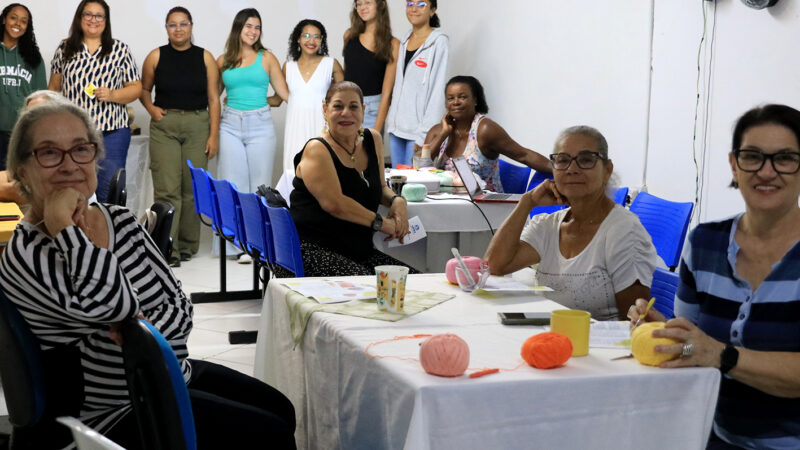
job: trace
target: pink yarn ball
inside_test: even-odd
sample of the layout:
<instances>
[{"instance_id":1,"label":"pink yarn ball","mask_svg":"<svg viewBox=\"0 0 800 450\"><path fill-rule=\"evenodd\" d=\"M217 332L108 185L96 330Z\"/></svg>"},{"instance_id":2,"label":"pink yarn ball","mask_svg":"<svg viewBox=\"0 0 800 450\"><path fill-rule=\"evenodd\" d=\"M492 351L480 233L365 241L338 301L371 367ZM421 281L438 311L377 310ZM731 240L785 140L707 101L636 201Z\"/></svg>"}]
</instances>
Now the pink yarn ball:
<instances>
[{"instance_id":1,"label":"pink yarn ball","mask_svg":"<svg viewBox=\"0 0 800 450\"><path fill-rule=\"evenodd\" d=\"M482 259L474 256L463 256L462 258L470 273L473 279L477 281L479 277L477 273L480 269ZM445 272L448 282L457 286L458 286L458 282L456 278L455 269L459 264L456 258L451 258L447 263Z\"/></svg>"},{"instance_id":2,"label":"pink yarn ball","mask_svg":"<svg viewBox=\"0 0 800 450\"><path fill-rule=\"evenodd\" d=\"M424 341L420 348L420 361L425 371L429 374L446 377L455 377L463 375L469 364L469 348L466 342L455 334L439 334L431 337Z\"/></svg>"}]
</instances>

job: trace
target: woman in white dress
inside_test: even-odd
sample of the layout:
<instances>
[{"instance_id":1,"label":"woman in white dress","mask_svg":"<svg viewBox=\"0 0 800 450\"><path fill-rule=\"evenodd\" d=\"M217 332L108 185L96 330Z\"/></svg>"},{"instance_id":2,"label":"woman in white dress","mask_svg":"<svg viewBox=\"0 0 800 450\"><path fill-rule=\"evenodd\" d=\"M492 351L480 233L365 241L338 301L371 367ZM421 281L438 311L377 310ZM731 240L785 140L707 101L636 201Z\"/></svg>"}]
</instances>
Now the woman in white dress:
<instances>
[{"instance_id":1,"label":"woman in white dress","mask_svg":"<svg viewBox=\"0 0 800 450\"><path fill-rule=\"evenodd\" d=\"M324 26L316 20L306 19L299 22L290 35L288 57L283 67L290 93L285 124L283 161L284 175L283 179L290 184L295 173L294 158L303 148L308 140L319 135L325 126L325 121L322 108L326 93L332 81L342 81L344 77L343 69L337 60L328 55L327 36ZM270 106L278 106L282 103L279 96L271 96Z\"/></svg>"}]
</instances>

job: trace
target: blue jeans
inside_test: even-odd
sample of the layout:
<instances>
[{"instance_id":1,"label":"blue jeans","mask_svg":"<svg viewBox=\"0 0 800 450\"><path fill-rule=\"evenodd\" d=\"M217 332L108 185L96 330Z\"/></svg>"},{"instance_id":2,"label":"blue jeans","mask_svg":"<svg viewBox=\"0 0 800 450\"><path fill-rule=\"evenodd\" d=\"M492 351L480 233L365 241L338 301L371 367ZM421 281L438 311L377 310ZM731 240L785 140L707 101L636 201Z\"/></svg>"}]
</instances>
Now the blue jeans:
<instances>
[{"instance_id":1,"label":"blue jeans","mask_svg":"<svg viewBox=\"0 0 800 450\"><path fill-rule=\"evenodd\" d=\"M220 148L218 158L218 178L228 180L234 183L241 192L255 192L260 184L271 186L276 146L276 136L269 106L255 110L241 111L224 106L220 126Z\"/></svg>"},{"instance_id":2,"label":"blue jeans","mask_svg":"<svg viewBox=\"0 0 800 450\"><path fill-rule=\"evenodd\" d=\"M398 137L391 133L389 133L390 148L392 167L396 168L398 164L403 164L411 166L415 142L414 140L409 140Z\"/></svg>"},{"instance_id":3,"label":"blue jeans","mask_svg":"<svg viewBox=\"0 0 800 450\"><path fill-rule=\"evenodd\" d=\"M99 162L98 181L98 185L96 191L97 201L102 203L106 201L110 182L116 171L121 168L125 168L128 151L131 139L131 135L130 128L125 128L103 132L103 142L105 150L105 157ZM128 193L129 196L137 195L137 193Z\"/></svg>"},{"instance_id":4,"label":"blue jeans","mask_svg":"<svg viewBox=\"0 0 800 450\"><path fill-rule=\"evenodd\" d=\"M382 96L380 94L378 95L368 96L364 97L364 103L365 107L363 125L364 128L374 129L376 122L379 108ZM376 130L381 134L382 134L382 130Z\"/></svg>"}]
</instances>

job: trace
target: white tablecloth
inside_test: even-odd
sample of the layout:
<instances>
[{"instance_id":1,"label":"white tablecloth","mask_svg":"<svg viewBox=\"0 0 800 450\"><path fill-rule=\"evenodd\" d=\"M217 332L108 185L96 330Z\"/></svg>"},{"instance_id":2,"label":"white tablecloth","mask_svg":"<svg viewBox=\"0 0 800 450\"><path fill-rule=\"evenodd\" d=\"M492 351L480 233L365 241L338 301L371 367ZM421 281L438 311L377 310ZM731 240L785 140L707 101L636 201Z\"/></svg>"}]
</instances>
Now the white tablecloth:
<instances>
[{"instance_id":1,"label":"white tablecloth","mask_svg":"<svg viewBox=\"0 0 800 450\"><path fill-rule=\"evenodd\" d=\"M719 371L708 368L665 370L640 365L634 360L609 361L612 357L625 354L625 350L591 349L589 356L570 359L564 367L543 371L528 367L475 379L438 377L426 374L417 362L371 358L364 352L369 343L397 336L425 333L456 333L470 345L470 367L512 368L522 362L519 352L523 340L545 328L501 326L496 319L497 311L550 311L559 305L528 293L487 298L466 294L445 282L443 274L411 275L407 289L449 292L457 297L422 313L394 323L316 312L309 320L303 344L294 349L285 297L287 290L278 280L270 281L260 321L255 366L255 375L284 392L294 404L297 412L298 427L296 435L299 448L328 449L589 449L703 449L712 423L719 382ZM418 357L418 340L405 340L373 347L376 354ZM358 277L353 279L374 284L374 277Z\"/></svg>"},{"instance_id":2,"label":"white tablecloth","mask_svg":"<svg viewBox=\"0 0 800 450\"><path fill-rule=\"evenodd\" d=\"M145 210L151 206L153 202L153 189L152 178L150 169L149 142L149 135L138 135L131 137L131 142L128 151L128 155L126 161L126 178L127 200L126 205L129 210L135 214L135 217L140 218L144 215Z\"/></svg>"},{"instance_id":3,"label":"white tablecloth","mask_svg":"<svg viewBox=\"0 0 800 450\"><path fill-rule=\"evenodd\" d=\"M470 203L467 196L451 196L437 200L427 199L422 202L408 202L408 218L419 216L428 236L423 240L404 246L391 248L382 240L386 235L375 233L374 241L375 247L423 272L444 272L446 263L452 256L450 249L455 246L464 255L483 257L492 236L489 226L495 231L515 207L516 203ZM382 206L380 212L384 215L388 210Z\"/></svg>"}]
</instances>

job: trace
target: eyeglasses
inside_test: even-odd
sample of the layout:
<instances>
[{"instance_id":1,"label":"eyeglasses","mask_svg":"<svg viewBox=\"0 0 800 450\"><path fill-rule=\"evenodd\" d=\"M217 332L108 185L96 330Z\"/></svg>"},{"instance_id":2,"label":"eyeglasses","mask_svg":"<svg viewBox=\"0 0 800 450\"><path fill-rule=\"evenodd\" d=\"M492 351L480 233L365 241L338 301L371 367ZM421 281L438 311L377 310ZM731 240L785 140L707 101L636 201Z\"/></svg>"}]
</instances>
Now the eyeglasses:
<instances>
[{"instance_id":1,"label":"eyeglasses","mask_svg":"<svg viewBox=\"0 0 800 450\"><path fill-rule=\"evenodd\" d=\"M174 31L175 30L179 28L186 29L184 28L189 28L192 24L187 22L184 22L180 23L171 23L167 24L167 28Z\"/></svg>"},{"instance_id":2,"label":"eyeglasses","mask_svg":"<svg viewBox=\"0 0 800 450\"><path fill-rule=\"evenodd\" d=\"M67 150L54 147L47 147L36 149L32 152L40 166L44 168L51 168L60 165L64 160L66 154L69 154L72 160L78 164L87 164L93 161L97 153L97 143L88 142L79 144Z\"/></svg>"},{"instance_id":3,"label":"eyeglasses","mask_svg":"<svg viewBox=\"0 0 800 450\"><path fill-rule=\"evenodd\" d=\"M86 12L85 12L83 13L82 14L82 18L87 21L91 21L93 20L97 22L101 22L105 21L105 15L101 14L94 14Z\"/></svg>"},{"instance_id":4,"label":"eyeglasses","mask_svg":"<svg viewBox=\"0 0 800 450\"><path fill-rule=\"evenodd\" d=\"M735 156L737 165L743 172L757 172L761 170L768 159L770 161L775 172L782 174L792 174L797 173L800 168L800 152L783 150L772 154L767 154L760 150L750 149L737 149L733 152Z\"/></svg>"},{"instance_id":5,"label":"eyeglasses","mask_svg":"<svg viewBox=\"0 0 800 450\"><path fill-rule=\"evenodd\" d=\"M574 157L567 153L558 153L552 154L549 156L555 170L566 170L571 166L572 160L576 162L578 168L586 170L594 168L596 165L598 160L604 160L608 159L600 153L595 151L583 150Z\"/></svg>"},{"instance_id":6,"label":"eyeglasses","mask_svg":"<svg viewBox=\"0 0 800 450\"><path fill-rule=\"evenodd\" d=\"M301 37L305 39L312 39L317 41L321 41L322 40L322 36L318 34L303 33L302 35L301 33Z\"/></svg>"},{"instance_id":7,"label":"eyeglasses","mask_svg":"<svg viewBox=\"0 0 800 450\"><path fill-rule=\"evenodd\" d=\"M423 7L424 9L427 5L427 2L422 1L416 2L410 1L405 5L409 8L411 8L415 6L422 9Z\"/></svg>"},{"instance_id":8,"label":"eyeglasses","mask_svg":"<svg viewBox=\"0 0 800 450\"><path fill-rule=\"evenodd\" d=\"M355 9L358 9L363 7L367 7L375 5L375 1L373 0L366 0L362 1L357 1L355 4Z\"/></svg>"}]
</instances>

